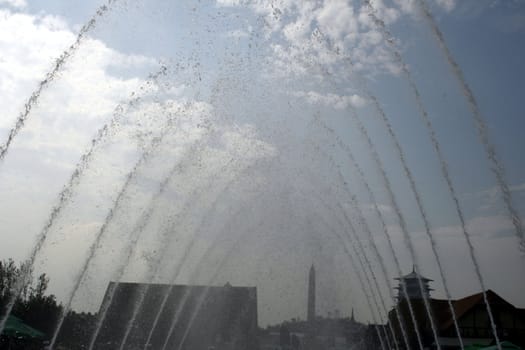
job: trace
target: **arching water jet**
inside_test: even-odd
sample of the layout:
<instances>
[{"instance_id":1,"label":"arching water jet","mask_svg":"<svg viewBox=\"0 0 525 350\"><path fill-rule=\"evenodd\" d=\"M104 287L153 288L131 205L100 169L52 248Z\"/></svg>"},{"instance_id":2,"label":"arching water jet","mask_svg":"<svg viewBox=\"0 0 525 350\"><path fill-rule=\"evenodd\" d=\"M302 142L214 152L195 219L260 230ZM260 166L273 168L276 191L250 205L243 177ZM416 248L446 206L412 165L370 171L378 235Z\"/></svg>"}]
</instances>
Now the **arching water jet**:
<instances>
[{"instance_id":1,"label":"arching water jet","mask_svg":"<svg viewBox=\"0 0 525 350\"><path fill-rule=\"evenodd\" d=\"M497 155L495 147L490 139L487 127L473 92L468 84L460 67L454 58L445 41L443 34L434 19L424 0L417 0L416 3L422 13L425 20L429 26L438 45L441 49L452 71L454 76L457 80L470 108L478 131L481 142L485 150L487 158L491 164L490 168L496 177L498 187L499 187L506 207L515 230L516 235L520 242L521 247L525 250L525 236L521 219L513 203L511 191L506 180L505 171L504 167ZM492 324L495 328L494 320L491 319ZM497 345L500 350L501 345Z\"/></svg>"},{"instance_id":2,"label":"arching water jet","mask_svg":"<svg viewBox=\"0 0 525 350\"><path fill-rule=\"evenodd\" d=\"M59 318L57 325L50 343L51 350L56 342L58 335L74 297L76 294L91 262L95 255L97 249L109 226L115 217L115 213L119 211L120 207L131 184L134 181L142 167L147 163L150 158L162 144L165 138L172 129L173 125L173 119L169 117L167 124L163 127L160 135L153 138L151 142L142 154L130 172L126 176L124 183L112 204L104 220L102 225L99 229L89 250L88 255L82 265L80 272L75 280L73 288L69 295L65 306L62 313Z\"/></svg>"},{"instance_id":3,"label":"arching water jet","mask_svg":"<svg viewBox=\"0 0 525 350\"><path fill-rule=\"evenodd\" d=\"M118 131L118 125L128 109L133 108L136 103L141 99L142 93L146 93L148 90L157 79L166 74L166 68L162 66L161 70L151 75L143 86L140 87L141 94L132 93L130 99L125 103L117 105L113 112L112 119L101 128L97 132L88 149L81 157L69 179L59 194L57 202L52 208L50 213L36 239L35 245L32 249L28 259L28 265L30 271L33 268L35 261L45 242L51 229L60 215L66 204L71 201L75 189L78 185L85 171L89 166L93 158L101 144ZM16 301L22 291L26 286L25 282L26 276L21 276L18 285L8 300L5 313L0 319L0 333L1 333Z\"/></svg>"},{"instance_id":4,"label":"arching water jet","mask_svg":"<svg viewBox=\"0 0 525 350\"><path fill-rule=\"evenodd\" d=\"M151 216L154 209L154 203L155 199L152 199L147 209L137 223L134 228L131 235L133 238L128 244L126 248L125 258L121 262L116 271L111 279L117 282L107 293L107 297L104 304L101 308L98 318L94 333L91 337L88 350L92 350L94 346L109 309L112 303L113 299L118 287L118 282L120 282L131 259L134 254L140 237L147 224L151 219ZM194 189L183 206L183 212L187 210L192 202L201 195L209 191L217 178L214 177L206 186ZM234 160L233 158L223 166L216 174L220 174L228 168ZM162 184L159 189L158 196L160 196L164 190ZM156 273L153 273L151 278L147 278L148 281L153 279ZM160 266L160 262L156 262L155 266ZM148 294L145 290L143 294ZM175 223L178 220L174 219ZM165 254L159 254L162 256Z\"/></svg>"},{"instance_id":5,"label":"arching water jet","mask_svg":"<svg viewBox=\"0 0 525 350\"><path fill-rule=\"evenodd\" d=\"M397 274L400 278L402 275L402 271L398 256L393 246L391 238L383 215L378 206L377 201L373 192L360 165L356 160L350 147L342 141L335 131L323 122L320 118L316 118L317 121L322 129L326 130L328 134L334 139L339 147L344 151L350 162L351 166L357 174L357 177L364 187L375 212L376 216L380 222L383 230L384 237L388 243L388 247L392 255L396 269ZM386 264L375 243L372 238L371 244L378 259L384 276L387 281L390 279L386 268ZM401 331L405 342L405 346L410 347L403 318L398 306L396 302L395 307L396 315L399 319ZM414 312L413 307L411 302L405 285L402 286L401 290L407 300L407 302L411 319L414 325L418 325ZM393 292L389 289L391 299L395 300Z\"/></svg>"},{"instance_id":6,"label":"arching water jet","mask_svg":"<svg viewBox=\"0 0 525 350\"><path fill-rule=\"evenodd\" d=\"M33 108L38 102L40 95L44 90L55 78L69 58L78 50L87 33L94 29L99 19L106 15L111 9L113 4L119 0L107 0L105 4L99 7L96 12L84 26L80 30L73 44L58 57L52 70L46 74L46 77L39 83L37 88L31 95L25 104L23 112L21 112L17 119L14 127L9 132L7 139L4 144L0 146L0 166L7 153L12 142L19 132L23 127ZM0 323L0 332L2 331L5 321Z\"/></svg>"},{"instance_id":7,"label":"arching water jet","mask_svg":"<svg viewBox=\"0 0 525 350\"><path fill-rule=\"evenodd\" d=\"M226 194L228 194L232 187L239 181L243 179L243 175L247 174L257 166L258 160L256 163L250 165L239 173L238 175L228 182L208 208L191 239L187 246L185 247L184 252L170 278L171 285L176 281L182 268L194 246L198 237L200 236L201 232L206 224L207 219L211 218L217 209L217 206ZM156 329L162 313L166 306L167 301L172 290L173 287L169 286L164 296L151 327L145 344L145 350L150 343L154 332ZM134 306L134 314L138 314L138 310L142 308L146 292L142 295L141 295ZM168 252L164 250L160 255L164 255ZM175 325L170 325L171 330ZM171 232L172 228L169 229Z\"/></svg>"}]
</instances>

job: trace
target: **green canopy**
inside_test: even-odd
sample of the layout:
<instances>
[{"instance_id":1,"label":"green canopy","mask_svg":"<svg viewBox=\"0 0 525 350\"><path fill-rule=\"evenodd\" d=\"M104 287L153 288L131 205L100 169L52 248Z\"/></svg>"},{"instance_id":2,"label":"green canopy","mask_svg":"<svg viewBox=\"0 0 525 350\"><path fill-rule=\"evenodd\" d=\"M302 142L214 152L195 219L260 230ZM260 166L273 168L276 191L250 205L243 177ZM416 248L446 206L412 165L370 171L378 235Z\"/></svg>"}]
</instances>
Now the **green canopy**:
<instances>
[{"instance_id":1,"label":"green canopy","mask_svg":"<svg viewBox=\"0 0 525 350\"><path fill-rule=\"evenodd\" d=\"M503 349L509 349L522 350L522 348L512 343L507 341L500 342L502 350ZM492 345L492 346L481 348L481 350L498 350L498 346L496 345Z\"/></svg>"},{"instance_id":2,"label":"green canopy","mask_svg":"<svg viewBox=\"0 0 525 350\"><path fill-rule=\"evenodd\" d=\"M40 331L37 330L24 323L22 320L14 316L10 315L7 320L4 329L2 333L5 335L15 337L38 338L45 338L46 335Z\"/></svg>"},{"instance_id":3,"label":"green canopy","mask_svg":"<svg viewBox=\"0 0 525 350\"><path fill-rule=\"evenodd\" d=\"M484 348L484 345L476 344L472 344L463 348L465 349L463 350L480 350Z\"/></svg>"}]
</instances>

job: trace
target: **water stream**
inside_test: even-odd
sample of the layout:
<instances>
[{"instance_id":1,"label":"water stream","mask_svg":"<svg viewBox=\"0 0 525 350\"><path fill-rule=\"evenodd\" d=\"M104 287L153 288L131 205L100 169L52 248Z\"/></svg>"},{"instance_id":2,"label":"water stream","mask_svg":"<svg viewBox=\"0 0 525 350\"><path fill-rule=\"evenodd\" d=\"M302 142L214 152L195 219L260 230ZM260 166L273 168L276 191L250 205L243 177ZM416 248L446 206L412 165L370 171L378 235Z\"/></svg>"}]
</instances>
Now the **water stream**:
<instances>
[{"instance_id":1,"label":"water stream","mask_svg":"<svg viewBox=\"0 0 525 350\"><path fill-rule=\"evenodd\" d=\"M239 345L244 336L269 348L277 329L284 348L293 338L298 349L317 350L328 332L335 350L379 347L383 350L442 349L444 338L463 350L473 341L464 329L465 316L457 301L477 291L487 317L487 336L500 350L507 334L488 292L503 279L494 275L492 244L507 248L509 257L522 256L525 244L521 214L522 200L506 180L520 178L521 164L503 164L489 130L486 114L476 97L477 84L468 81L449 47L437 16L448 16L457 3L414 0L409 6L397 1L306 2L288 1L214 1L177 4L106 0L84 25L63 24L63 31L79 28L74 39L33 91L0 145L0 174L6 182L0 190L16 193L13 208L25 208L23 221L6 212L6 234L25 230L34 235L27 260L3 297L0 333L7 329L10 317L21 313L20 303L34 295L33 274L43 271L51 278L50 299L60 304L49 338L49 348L190 350L195 338L207 338L195 330L215 289L256 287L255 331L244 328L240 319L254 312L250 305L242 305L237 319L231 320L206 344L208 349L247 350ZM423 43L437 45L461 94L449 97L454 109L463 105L475 122L470 130L453 118L434 119L434 114L450 111L437 96L448 82L424 83L433 63L424 53L405 45L423 40L421 33L404 33L408 26L428 28L433 39ZM61 73L87 40L102 48L104 77L96 77L100 86L60 86ZM98 97L99 106L61 108L62 101L38 104L49 93L82 99L80 91L96 94L109 86L112 91ZM480 147L481 155L472 154L472 164L480 174L471 182L457 165L462 158L447 151L454 141L466 152ZM31 181L36 166L39 180L50 184L65 171L69 174L52 203L43 189L41 199ZM49 23L23 7L7 1L5 17L22 14L43 27ZM304 273L311 264L320 268L314 297ZM501 206L471 201L471 194L501 196ZM82 109L96 110L109 104L114 111L106 117L84 117ZM437 275L438 285L432 296L420 271ZM119 310L123 289L136 282L136 290L128 297L126 310ZM490 235L470 224L484 218L496 227ZM408 288L403 279L411 266L418 286ZM451 260L471 271L459 278L450 267ZM345 323L360 339L332 330ZM37 131L30 120L38 108L44 110ZM67 324L80 312L88 321L80 326ZM497 267L519 276L519 266L503 266L508 258ZM60 134L63 150L43 136ZM107 18L118 2L126 14ZM71 120L66 128L47 115ZM174 294L182 285L187 287L173 306ZM81 146L78 139L93 133L90 143ZM86 329L81 336L67 333L77 328ZM509 223L499 223L501 211L506 213ZM519 240L513 252L508 236ZM462 257L455 251L460 244L467 253ZM487 160L491 168L485 175L482 162ZM317 300L312 321L310 300ZM400 279L397 298L392 283ZM64 160L73 154L77 164ZM132 92L121 102L122 91ZM463 131L465 140L453 139ZM112 324L119 314L119 327Z\"/></svg>"}]
</instances>

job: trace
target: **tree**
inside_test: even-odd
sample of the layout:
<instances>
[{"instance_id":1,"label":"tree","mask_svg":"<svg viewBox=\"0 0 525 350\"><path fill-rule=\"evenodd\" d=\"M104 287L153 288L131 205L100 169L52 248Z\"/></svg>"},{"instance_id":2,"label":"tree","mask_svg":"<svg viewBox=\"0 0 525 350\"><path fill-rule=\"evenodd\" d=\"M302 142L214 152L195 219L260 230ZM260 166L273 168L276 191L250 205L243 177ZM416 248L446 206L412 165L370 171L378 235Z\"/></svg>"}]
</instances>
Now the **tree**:
<instances>
[{"instance_id":1,"label":"tree","mask_svg":"<svg viewBox=\"0 0 525 350\"><path fill-rule=\"evenodd\" d=\"M14 284L17 268L13 260L9 259L8 261L0 261L0 295L3 299L10 295L11 289Z\"/></svg>"},{"instance_id":2,"label":"tree","mask_svg":"<svg viewBox=\"0 0 525 350\"><path fill-rule=\"evenodd\" d=\"M8 302L19 287L19 282L24 287L20 292L11 312L20 318L29 325L49 335L52 334L53 329L61 309L56 300L55 295L45 295L49 282L49 277L44 273L37 278L36 285L33 281L32 272L27 262L18 265L11 259L4 261L0 261L0 306L4 314Z\"/></svg>"},{"instance_id":3,"label":"tree","mask_svg":"<svg viewBox=\"0 0 525 350\"><path fill-rule=\"evenodd\" d=\"M27 298L28 286L26 282L30 280L31 276L29 269L29 264L21 264L17 266L13 259L9 259L6 261L0 261L0 305L3 314L5 312L5 308L12 296L18 288L21 283L24 287L19 294L17 301L23 300Z\"/></svg>"},{"instance_id":4,"label":"tree","mask_svg":"<svg viewBox=\"0 0 525 350\"><path fill-rule=\"evenodd\" d=\"M49 282L49 277L47 277L45 273L42 273L38 278L38 282L36 286L32 291L32 293L31 297L40 298L44 297L44 294L47 289Z\"/></svg>"},{"instance_id":5,"label":"tree","mask_svg":"<svg viewBox=\"0 0 525 350\"><path fill-rule=\"evenodd\" d=\"M55 296L46 294L50 280L46 273L41 273L35 281L28 263L17 264L11 259L5 261L0 261L0 310L4 313L7 304L18 286L17 283L22 283L25 287L21 291L14 305L12 313L34 328L46 334L48 338L52 336L63 308L57 301ZM69 349L84 349L85 345L92 333L96 322L96 315L88 313L79 313L69 310L58 338L58 343L64 345ZM30 339L22 340L21 348L28 349L34 345ZM0 343L0 349L4 346Z\"/></svg>"}]
</instances>

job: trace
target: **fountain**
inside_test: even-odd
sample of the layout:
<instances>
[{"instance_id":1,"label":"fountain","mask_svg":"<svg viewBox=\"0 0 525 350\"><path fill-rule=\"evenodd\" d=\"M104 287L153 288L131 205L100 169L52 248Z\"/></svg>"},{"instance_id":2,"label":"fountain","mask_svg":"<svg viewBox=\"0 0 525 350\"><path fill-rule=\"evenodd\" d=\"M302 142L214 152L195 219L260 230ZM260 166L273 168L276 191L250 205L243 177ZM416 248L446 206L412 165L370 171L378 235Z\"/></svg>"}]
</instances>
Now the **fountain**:
<instances>
[{"instance_id":1,"label":"fountain","mask_svg":"<svg viewBox=\"0 0 525 350\"><path fill-rule=\"evenodd\" d=\"M99 6L62 52L29 97L6 131L0 149L1 192L15 191L28 216L11 225L16 229L39 227L23 237L33 242L26 259L1 298L0 331L12 346L9 322L34 297L42 305L47 282L38 294L31 278L37 272L48 273L55 310L44 336L49 349L191 349L201 339L208 349L264 348L279 324L281 346L298 349L443 349L448 346L464 350L479 338L503 350L503 340L525 341L516 310L511 328L502 315L502 298L492 291L502 280L491 265L495 255L489 245L496 236L510 249L507 261L522 261L524 241L520 199L507 179L520 182L522 164L504 164L508 154L495 151L500 139L489 134L489 106L477 104L478 83L468 81L434 12L446 16L461 6L454 1L352 1L348 2L240 1L219 0L188 5L110 0ZM26 192L12 186L29 180L9 178L10 171L37 177L28 165L14 161L28 153L31 159L58 165L40 177L53 190L32 210ZM206 310L220 292L227 296L233 288L255 288L258 295L235 312L222 305L236 320L206 320ZM320 269L318 317L301 322L304 279L297 277L313 260ZM100 50L95 55L107 55L101 84L93 87L70 83L69 76L82 71L83 47ZM44 138L56 124L78 162L73 163ZM476 300L486 321L482 330L468 324L467 300ZM97 117L83 118L82 93L96 93L106 83L108 92L88 109ZM397 299L392 284L413 267L419 298L401 281ZM470 193L499 195L501 203L491 202L491 211L466 199ZM470 151L474 169L464 175L454 143ZM5 17L31 14L30 8L6 1ZM507 219L485 237L474 224L488 217L489 223ZM436 297L431 295L420 271L437 276ZM460 93L448 96L451 107L437 97L441 90L456 88ZM509 266L497 265L519 280L524 266ZM433 86L428 85L437 61L436 72L449 71ZM504 294L523 307L516 294L507 280ZM260 329L242 327L244 317L257 319ZM422 49L405 48L404 40L416 42ZM340 310L353 318L332 316L332 309ZM65 179L63 187L55 192L54 179ZM439 117L456 110L455 120ZM357 325L353 315L354 306L363 324ZM407 33L405 26L419 28L417 33ZM441 62L425 50L441 53ZM295 348L285 342L286 337L295 339ZM48 17L33 21L45 26ZM471 184L465 178L480 174ZM111 329L118 318L118 332Z\"/></svg>"}]
</instances>

